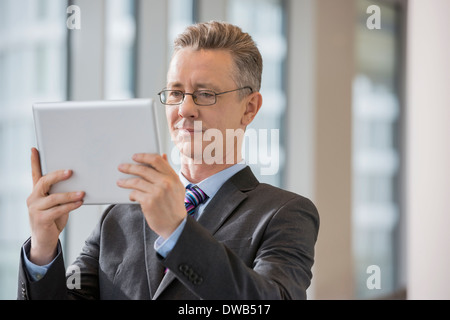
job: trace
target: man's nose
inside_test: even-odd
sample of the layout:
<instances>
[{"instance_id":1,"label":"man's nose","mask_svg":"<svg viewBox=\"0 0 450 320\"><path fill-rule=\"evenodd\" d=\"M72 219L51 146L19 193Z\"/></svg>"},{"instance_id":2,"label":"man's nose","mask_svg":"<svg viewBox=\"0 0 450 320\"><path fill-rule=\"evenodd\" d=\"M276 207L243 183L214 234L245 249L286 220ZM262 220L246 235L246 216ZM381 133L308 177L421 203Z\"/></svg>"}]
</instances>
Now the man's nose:
<instances>
[{"instance_id":1,"label":"man's nose","mask_svg":"<svg viewBox=\"0 0 450 320\"><path fill-rule=\"evenodd\" d=\"M194 103L193 96L191 95L186 95L184 101L179 105L178 114L180 117L187 118L197 118L198 116L198 106Z\"/></svg>"}]
</instances>

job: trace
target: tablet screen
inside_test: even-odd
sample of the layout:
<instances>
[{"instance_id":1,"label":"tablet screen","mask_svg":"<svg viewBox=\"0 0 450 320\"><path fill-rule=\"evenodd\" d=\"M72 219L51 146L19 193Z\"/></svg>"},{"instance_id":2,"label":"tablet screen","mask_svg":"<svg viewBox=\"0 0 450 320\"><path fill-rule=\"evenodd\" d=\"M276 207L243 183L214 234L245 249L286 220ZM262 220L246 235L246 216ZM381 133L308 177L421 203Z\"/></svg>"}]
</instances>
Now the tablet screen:
<instances>
[{"instance_id":1,"label":"tablet screen","mask_svg":"<svg viewBox=\"0 0 450 320\"><path fill-rule=\"evenodd\" d=\"M154 99L134 99L133 100L38 103L33 105L33 111L36 134L37 146L40 154L42 173L46 174L57 170L73 170L73 175L69 180L60 182L51 187L50 193L85 191L84 204L108 204L131 203L129 196L130 190L119 188L115 182L128 176L118 171L117 167L122 163L132 163L132 156L136 153L155 153L160 154L160 144Z\"/></svg>"}]
</instances>

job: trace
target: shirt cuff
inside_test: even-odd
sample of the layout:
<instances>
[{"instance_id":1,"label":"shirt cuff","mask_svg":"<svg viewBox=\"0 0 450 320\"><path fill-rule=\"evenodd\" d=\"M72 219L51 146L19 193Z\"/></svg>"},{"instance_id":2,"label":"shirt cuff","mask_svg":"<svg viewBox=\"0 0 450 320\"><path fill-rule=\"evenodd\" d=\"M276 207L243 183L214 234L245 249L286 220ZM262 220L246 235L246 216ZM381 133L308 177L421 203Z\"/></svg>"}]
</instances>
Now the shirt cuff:
<instances>
[{"instance_id":1,"label":"shirt cuff","mask_svg":"<svg viewBox=\"0 0 450 320\"><path fill-rule=\"evenodd\" d=\"M177 242L183 230L186 223L186 217L180 224L176 230L166 239L162 238L161 236L157 238L157 239L154 244L154 249L164 258L166 258Z\"/></svg>"},{"instance_id":2,"label":"shirt cuff","mask_svg":"<svg viewBox=\"0 0 450 320\"><path fill-rule=\"evenodd\" d=\"M26 252L25 247L22 247L24 259L25 267L32 281L38 281L44 277L50 267L56 259L60 252L59 249L59 245L58 248L58 252L56 256L49 264L42 266L35 265L35 264L30 261L28 257L28 253Z\"/></svg>"}]
</instances>

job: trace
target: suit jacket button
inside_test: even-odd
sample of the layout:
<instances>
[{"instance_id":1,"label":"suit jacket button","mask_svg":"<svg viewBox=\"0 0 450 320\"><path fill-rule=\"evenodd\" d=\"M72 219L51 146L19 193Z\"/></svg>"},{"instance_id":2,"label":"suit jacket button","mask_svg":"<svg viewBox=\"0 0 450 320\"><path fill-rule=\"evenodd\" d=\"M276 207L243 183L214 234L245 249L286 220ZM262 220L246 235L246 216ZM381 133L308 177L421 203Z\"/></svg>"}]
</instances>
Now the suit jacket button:
<instances>
[{"instance_id":1,"label":"suit jacket button","mask_svg":"<svg viewBox=\"0 0 450 320\"><path fill-rule=\"evenodd\" d=\"M189 266L185 264L181 264L179 267L179 269L182 273L183 271L183 274L186 274L190 268L189 267Z\"/></svg>"},{"instance_id":2,"label":"suit jacket button","mask_svg":"<svg viewBox=\"0 0 450 320\"><path fill-rule=\"evenodd\" d=\"M197 277L195 278L197 279L193 279L195 280L191 282L195 285L199 285L203 282L203 278L199 276Z\"/></svg>"},{"instance_id":3,"label":"suit jacket button","mask_svg":"<svg viewBox=\"0 0 450 320\"><path fill-rule=\"evenodd\" d=\"M21 295L23 299L27 300L27 296L26 287L24 282L21 282Z\"/></svg>"}]
</instances>

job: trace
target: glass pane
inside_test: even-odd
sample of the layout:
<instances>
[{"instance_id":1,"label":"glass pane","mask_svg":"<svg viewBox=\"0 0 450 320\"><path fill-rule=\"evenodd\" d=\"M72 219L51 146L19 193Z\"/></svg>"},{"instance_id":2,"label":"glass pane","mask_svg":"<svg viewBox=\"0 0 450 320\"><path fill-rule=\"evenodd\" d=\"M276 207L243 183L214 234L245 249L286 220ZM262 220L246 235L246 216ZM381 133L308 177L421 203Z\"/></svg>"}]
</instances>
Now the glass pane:
<instances>
[{"instance_id":1,"label":"glass pane","mask_svg":"<svg viewBox=\"0 0 450 320\"><path fill-rule=\"evenodd\" d=\"M20 251L21 246L30 235L26 199L31 191L30 148L36 146L31 106L33 102L44 101L60 101L66 99L66 16L66 2L59 0L43 0L39 1L23 0L1 0L0 5L0 199L0 299L16 299L17 280Z\"/></svg>"},{"instance_id":2,"label":"glass pane","mask_svg":"<svg viewBox=\"0 0 450 320\"><path fill-rule=\"evenodd\" d=\"M136 29L135 0L109 0L105 2L106 6L106 33L105 56L105 98L113 100L116 99L127 99L135 97L135 53Z\"/></svg>"},{"instance_id":3,"label":"glass pane","mask_svg":"<svg viewBox=\"0 0 450 320\"><path fill-rule=\"evenodd\" d=\"M358 2L358 21L356 27L356 74L353 87L353 195L353 246L355 262L356 298L366 299L390 294L397 290L396 275L398 266L396 258L398 256L396 239L400 210L398 195L398 183L400 152L395 142L398 137L400 112L398 86L399 73L399 12L394 5L371 1L362 0ZM374 3L379 6L381 14L381 29L369 29L366 23L369 16L366 12L367 8ZM366 269L375 264L381 272L380 289L370 289L367 285L367 279L371 274Z\"/></svg>"},{"instance_id":4,"label":"glass pane","mask_svg":"<svg viewBox=\"0 0 450 320\"><path fill-rule=\"evenodd\" d=\"M168 32L169 40L168 38L169 46L169 52L171 56L173 47L172 45L173 41L178 35L183 32L186 27L194 23L194 13L195 5L194 0L168 0L169 12L169 28Z\"/></svg>"}]
</instances>

